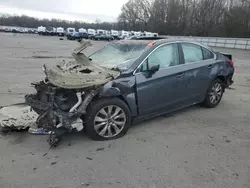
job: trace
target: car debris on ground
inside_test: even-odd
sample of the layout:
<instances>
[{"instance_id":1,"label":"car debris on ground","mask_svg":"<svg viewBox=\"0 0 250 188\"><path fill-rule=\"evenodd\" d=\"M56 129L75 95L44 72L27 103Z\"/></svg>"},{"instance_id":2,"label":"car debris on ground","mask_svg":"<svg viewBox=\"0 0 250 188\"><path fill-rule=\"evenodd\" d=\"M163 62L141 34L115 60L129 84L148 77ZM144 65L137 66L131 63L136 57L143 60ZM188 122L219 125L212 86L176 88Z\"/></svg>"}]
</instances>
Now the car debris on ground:
<instances>
[{"instance_id":1,"label":"car debris on ground","mask_svg":"<svg viewBox=\"0 0 250 188\"><path fill-rule=\"evenodd\" d=\"M23 104L19 104L2 107L0 110L0 124L2 128L16 130L24 130L31 127L36 123L36 119L38 118L38 114L34 111L31 108L31 107L24 103Z\"/></svg>"}]
</instances>

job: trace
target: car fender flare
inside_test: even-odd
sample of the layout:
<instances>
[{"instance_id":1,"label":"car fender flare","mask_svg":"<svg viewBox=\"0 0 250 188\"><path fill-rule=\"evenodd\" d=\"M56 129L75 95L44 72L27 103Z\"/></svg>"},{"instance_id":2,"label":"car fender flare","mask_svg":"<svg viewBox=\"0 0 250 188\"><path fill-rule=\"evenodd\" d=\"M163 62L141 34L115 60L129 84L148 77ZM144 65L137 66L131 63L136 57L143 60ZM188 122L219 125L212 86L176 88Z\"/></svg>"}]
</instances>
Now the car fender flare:
<instances>
[{"instance_id":1,"label":"car fender flare","mask_svg":"<svg viewBox=\"0 0 250 188\"><path fill-rule=\"evenodd\" d=\"M100 97L116 97L122 95L122 94L119 88L114 86L113 82L111 82L107 83L106 85L104 85L102 90L100 91L99 96Z\"/></svg>"},{"instance_id":2,"label":"car fender flare","mask_svg":"<svg viewBox=\"0 0 250 188\"><path fill-rule=\"evenodd\" d=\"M102 90L99 92L98 97L99 98L103 98L116 97L118 98L127 104L133 116L137 115L137 111L136 100L135 94L133 88L129 85L125 84L127 83L127 81L121 84L122 83L117 83L113 81L110 82L103 86Z\"/></svg>"}]
</instances>

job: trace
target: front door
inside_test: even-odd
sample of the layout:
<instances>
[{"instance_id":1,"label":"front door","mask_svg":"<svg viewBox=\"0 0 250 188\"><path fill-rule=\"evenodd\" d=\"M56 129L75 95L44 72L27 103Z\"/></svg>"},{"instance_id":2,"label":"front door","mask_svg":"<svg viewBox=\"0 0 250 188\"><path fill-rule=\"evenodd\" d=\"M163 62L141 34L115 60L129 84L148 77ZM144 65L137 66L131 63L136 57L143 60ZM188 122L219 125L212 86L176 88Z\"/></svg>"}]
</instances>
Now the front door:
<instances>
[{"instance_id":1,"label":"front door","mask_svg":"<svg viewBox=\"0 0 250 188\"><path fill-rule=\"evenodd\" d=\"M169 108L174 108L179 106L182 102L184 96L183 89L185 86L185 76L181 69L181 64L183 63L180 59L178 48L178 44L167 44L157 48L143 63L136 73L137 94L139 111L140 116L146 115L162 110ZM153 73L150 73L150 69L156 65L160 66L159 70Z\"/></svg>"}]
</instances>

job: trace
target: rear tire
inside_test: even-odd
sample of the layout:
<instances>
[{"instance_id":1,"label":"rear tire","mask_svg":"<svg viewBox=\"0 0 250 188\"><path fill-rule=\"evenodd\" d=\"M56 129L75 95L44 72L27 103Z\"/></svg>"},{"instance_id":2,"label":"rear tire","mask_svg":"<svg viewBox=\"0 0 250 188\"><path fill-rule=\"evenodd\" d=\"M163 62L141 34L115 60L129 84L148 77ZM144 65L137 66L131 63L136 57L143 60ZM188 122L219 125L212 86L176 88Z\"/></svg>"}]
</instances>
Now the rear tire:
<instances>
[{"instance_id":1,"label":"rear tire","mask_svg":"<svg viewBox=\"0 0 250 188\"><path fill-rule=\"evenodd\" d=\"M85 125L85 129L89 137L93 140L110 140L119 138L125 135L127 132L131 123L131 113L126 103L121 100L117 98L105 98L97 100L91 103L87 110L86 117L85 115L85 120L87 121ZM107 116L104 115L106 112ZM119 116L121 118L116 118ZM114 116L114 118L111 117ZM116 115L114 114L117 113Z\"/></svg>"},{"instance_id":2,"label":"rear tire","mask_svg":"<svg viewBox=\"0 0 250 188\"><path fill-rule=\"evenodd\" d=\"M217 106L220 102L223 96L224 90L225 90L225 86L223 82L219 79L215 79L210 85L207 91L205 99L203 103L204 106L208 108L213 108Z\"/></svg>"}]
</instances>

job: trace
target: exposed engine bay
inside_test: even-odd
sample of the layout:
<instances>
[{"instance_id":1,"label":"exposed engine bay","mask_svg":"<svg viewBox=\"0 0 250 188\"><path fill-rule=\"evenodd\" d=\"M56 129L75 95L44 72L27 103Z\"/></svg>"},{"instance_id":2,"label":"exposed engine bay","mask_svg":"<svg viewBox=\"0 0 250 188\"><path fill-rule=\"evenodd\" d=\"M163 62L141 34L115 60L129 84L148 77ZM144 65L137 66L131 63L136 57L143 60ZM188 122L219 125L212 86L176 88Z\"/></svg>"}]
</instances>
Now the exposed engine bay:
<instances>
[{"instance_id":1,"label":"exposed engine bay","mask_svg":"<svg viewBox=\"0 0 250 188\"><path fill-rule=\"evenodd\" d=\"M37 93L26 95L25 98L25 102L32 110L38 114L36 121L37 128L41 128L51 131L49 143L52 147L57 145L60 139L60 136L66 133L74 131L82 131L84 127L84 122L88 121L84 116L88 106L94 97L98 97L104 84L119 76L120 72L99 66L93 63L82 51L92 44L87 41L83 41L80 47L76 49L72 54L74 61L70 61L68 62L64 61L56 65L56 67L50 68L44 65L43 70L46 76L44 80L36 83L32 83L32 85L35 89Z\"/></svg>"},{"instance_id":2,"label":"exposed engine bay","mask_svg":"<svg viewBox=\"0 0 250 188\"><path fill-rule=\"evenodd\" d=\"M48 81L42 81L38 83L33 83L37 93L28 95L25 96L25 101L39 116L36 121L37 128L44 128L53 132L54 133L53 137L57 137L65 133L70 132L74 130L81 131L83 128L83 122L86 121L83 116L86 112L87 107L92 100L98 93L98 87L94 88L87 88L81 90L75 89L65 89L54 85ZM52 140L55 138L51 138L50 145L57 144Z\"/></svg>"}]
</instances>

